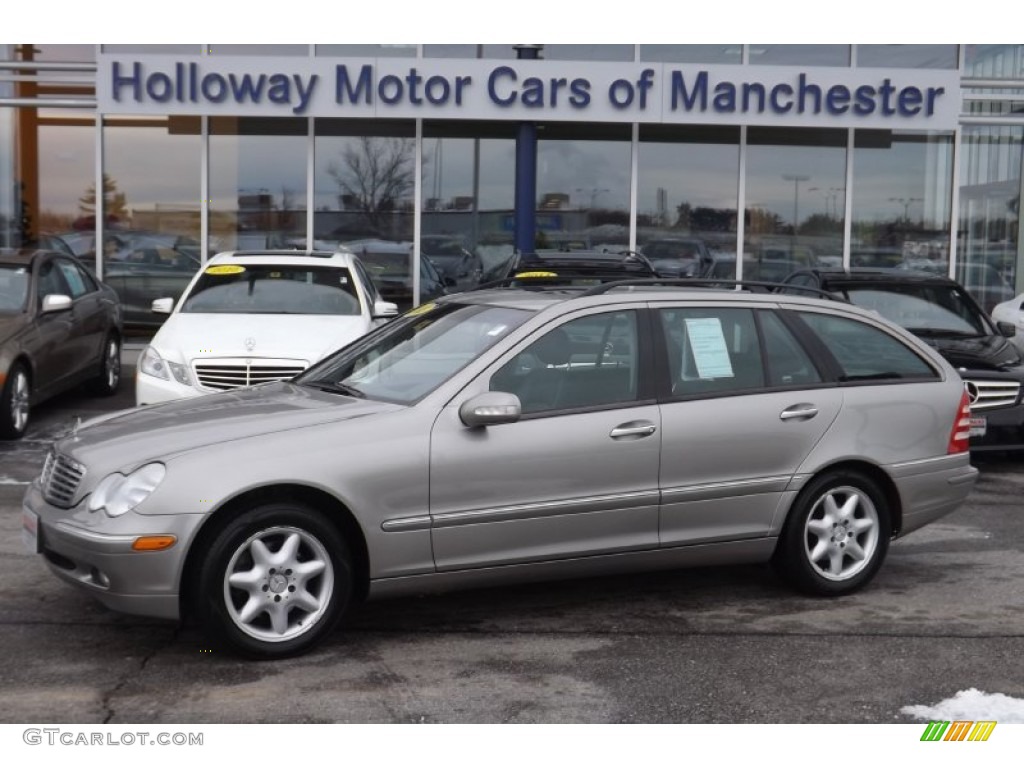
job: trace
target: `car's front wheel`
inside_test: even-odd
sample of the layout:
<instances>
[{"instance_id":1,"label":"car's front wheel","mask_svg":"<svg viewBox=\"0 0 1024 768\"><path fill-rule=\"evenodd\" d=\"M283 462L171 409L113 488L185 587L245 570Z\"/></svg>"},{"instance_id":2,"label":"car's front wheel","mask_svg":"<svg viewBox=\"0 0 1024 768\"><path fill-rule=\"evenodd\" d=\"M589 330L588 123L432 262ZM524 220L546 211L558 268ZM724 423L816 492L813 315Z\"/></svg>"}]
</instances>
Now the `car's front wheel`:
<instances>
[{"instance_id":1,"label":"car's front wheel","mask_svg":"<svg viewBox=\"0 0 1024 768\"><path fill-rule=\"evenodd\" d=\"M826 473L812 480L801 492L794 504L781 536L773 561L782 576L799 590L816 595L842 595L858 590L874 577L887 554L891 532L890 510L885 496L876 482L862 472L845 470Z\"/></svg>"},{"instance_id":2,"label":"car's front wheel","mask_svg":"<svg viewBox=\"0 0 1024 768\"><path fill-rule=\"evenodd\" d=\"M121 345L119 339L116 335L111 334L105 340L97 374L91 383L91 388L94 393L100 396L110 396L117 392L121 379Z\"/></svg>"},{"instance_id":3,"label":"car's front wheel","mask_svg":"<svg viewBox=\"0 0 1024 768\"><path fill-rule=\"evenodd\" d=\"M299 504L275 503L260 506L235 518L215 537L203 557L197 598L199 619L212 639L243 656L266 659L281 658L306 652L324 639L335 627L352 595L351 559L347 545L335 527L320 513Z\"/></svg>"},{"instance_id":4,"label":"car's front wheel","mask_svg":"<svg viewBox=\"0 0 1024 768\"><path fill-rule=\"evenodd\" d=\"M26 367L20 363L16 363L8 372L0 393L0 438L9 439L20 439L25 433L29 422L31 398L31 381Z\"/></svg>"}]
</instances>

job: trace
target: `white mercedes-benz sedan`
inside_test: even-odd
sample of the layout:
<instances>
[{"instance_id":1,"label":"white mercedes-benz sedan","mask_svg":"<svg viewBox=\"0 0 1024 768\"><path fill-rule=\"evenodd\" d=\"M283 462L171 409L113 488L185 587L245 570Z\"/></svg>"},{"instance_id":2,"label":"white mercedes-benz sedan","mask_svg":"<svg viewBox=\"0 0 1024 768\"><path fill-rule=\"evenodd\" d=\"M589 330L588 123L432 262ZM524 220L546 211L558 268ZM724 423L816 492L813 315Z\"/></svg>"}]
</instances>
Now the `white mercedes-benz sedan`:
<instances>
[{"instance_id":1,"label":"white mercedes-benz sedan","mask_svg":"<svg viewBox=\"0 0 1024 768\"><path fill-rule=\"evenodd\" d=\"M170 314L140 357L136 377L136 404L145 405L294 377L319 360L397 314L397 306L382 299L357 256L347 251L234 251L217 254L195 276L175 306L172 298L154 300L153 312Z\"/></svg>"}]
</instances>

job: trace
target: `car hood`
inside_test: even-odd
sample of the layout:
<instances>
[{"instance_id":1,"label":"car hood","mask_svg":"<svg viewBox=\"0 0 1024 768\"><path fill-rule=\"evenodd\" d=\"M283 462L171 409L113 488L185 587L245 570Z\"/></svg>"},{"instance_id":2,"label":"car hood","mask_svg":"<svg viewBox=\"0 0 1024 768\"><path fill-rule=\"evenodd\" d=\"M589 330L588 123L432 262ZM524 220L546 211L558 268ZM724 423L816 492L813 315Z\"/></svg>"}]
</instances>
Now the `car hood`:
<instances>
[{"instance_id":1,"label":"car hood","mask_svg":"<svg viewBox=\"0 0 1024 768\"><path fill-rule=\"evenodd\" d=\"M91 468L104 474L210 445L399 410L405 406L375 401L358 399L284 382L274 382L269 384L127 410L88 421L59 441L55 448Z\"/></svg>"},{"instance_id":2,"label":"car hood","mask_svg":"<svg viewBox=\"0 0 1024 768\"><path fill-rule=\"evenodd\" d=\"M152 345L163 356L185 363L197 358L237 357L291 359L303 360L310 364L367 332L370 328L369 321L364 316L271 314L263 315L199 314L175 313L170 316L154 337Z\"/></svg>"},{"instance_id":3,"label":"car hood","mask_svg":"<svg viewBox=\"0 0 1024 768\"><path fill-rule=\"evenodd\" d=\"M996 335L966 338L929 335L922 339L945 357L954 367L978 370L1009 371L1020 369L1024 372L1024 363L1017 348L1004 337Z\"/></svg>"},{"instance_id":4,"label":"car hood","mask_svg":"<svg viewBox=\"0 0 1024 768\"><path fill-rule=\"evenodd\" d=\"M15 315L0 315L0 344L6 341L20 330L25 324L25 318L24 314L19 314Z\"/></svg>"}]
</instances>

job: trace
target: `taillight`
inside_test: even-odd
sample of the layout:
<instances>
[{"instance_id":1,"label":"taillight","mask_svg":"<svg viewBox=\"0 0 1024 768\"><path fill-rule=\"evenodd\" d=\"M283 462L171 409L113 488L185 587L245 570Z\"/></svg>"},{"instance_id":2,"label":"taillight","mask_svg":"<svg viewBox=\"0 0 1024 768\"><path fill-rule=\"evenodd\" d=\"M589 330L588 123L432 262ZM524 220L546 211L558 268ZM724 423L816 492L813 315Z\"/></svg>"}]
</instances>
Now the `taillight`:
<instances>
[{"instance_id":1,"label":"taillight","mask_svg":"<svg viewBox=\"0 0 1024 768\"><path fill-rule=\"evenodd\" d=\"M949 441L947 454L955 454L969 451L970 424L971 420L970 409L970 401L966 389L962 394L960 404L954 422Z\"/></svg>"}]
</instances>

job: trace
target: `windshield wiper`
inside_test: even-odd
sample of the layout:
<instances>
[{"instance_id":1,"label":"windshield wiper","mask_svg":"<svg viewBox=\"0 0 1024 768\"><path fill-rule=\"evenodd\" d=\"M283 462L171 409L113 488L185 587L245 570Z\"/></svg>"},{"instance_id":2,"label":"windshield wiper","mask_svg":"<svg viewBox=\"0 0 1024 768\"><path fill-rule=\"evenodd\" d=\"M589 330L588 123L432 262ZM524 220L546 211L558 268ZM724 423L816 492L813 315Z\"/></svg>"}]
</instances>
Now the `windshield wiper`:
<instances>
[{"instance_id":1,"label":"windshield wiper","mask_svg":"<svg viewBox=\"0 0 1024 768\"><path fill-rule=\"evenodd\" d=\"M314 387L324 391L348 396L356 398L366 398L366 394L356 387L325 379L321 379L308 382L302 382L303 385Z\"/></svg>"},{"instance_id":2,"label":"windshield wiper","mask_svg":"<svg viewBox=\"0 0 1024 768\"><path fill-rule=\"evenodd\" d=\"M944 336L962 338L975 338L984 335L975 331L971 331L937 328L906 328L909 332L922 337L940 337Z\"/></svg>"}]
</instances>

